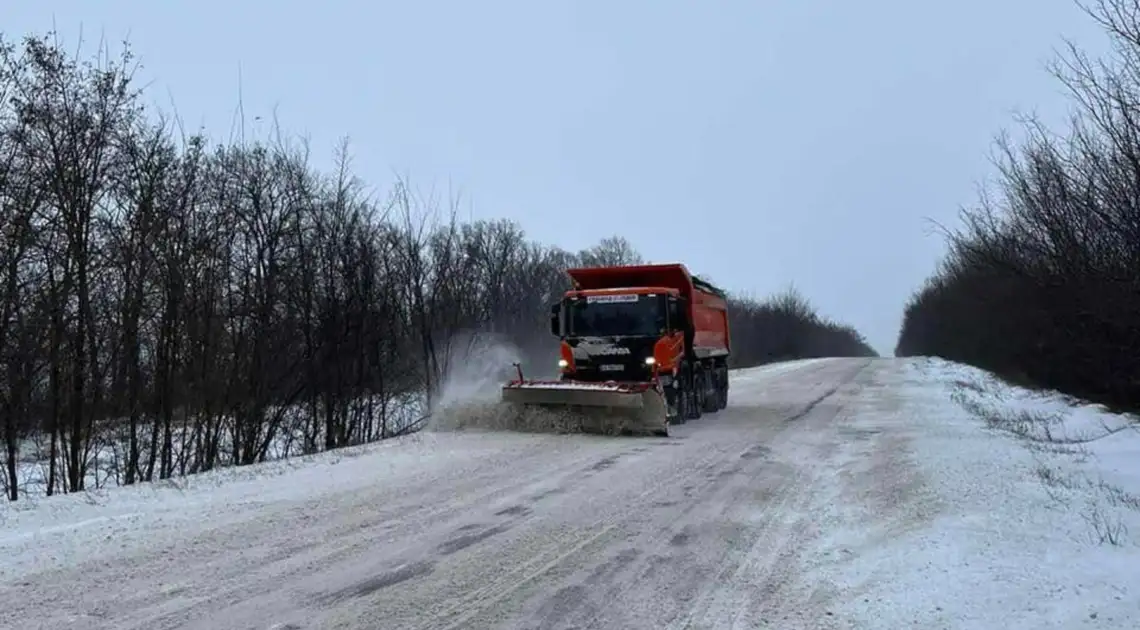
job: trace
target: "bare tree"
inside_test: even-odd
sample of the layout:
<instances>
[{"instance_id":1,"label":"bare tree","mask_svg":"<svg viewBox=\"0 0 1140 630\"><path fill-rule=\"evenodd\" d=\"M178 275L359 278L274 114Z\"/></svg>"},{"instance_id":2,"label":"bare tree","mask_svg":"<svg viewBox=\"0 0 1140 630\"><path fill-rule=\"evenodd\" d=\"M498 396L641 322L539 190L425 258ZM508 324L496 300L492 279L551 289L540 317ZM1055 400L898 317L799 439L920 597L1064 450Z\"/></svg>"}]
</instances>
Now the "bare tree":
<instances>
[{"instance_id":1,"label":"bare tree","mask_svg":"<svg viewBox=\"0 0 1140 630\"><path fill-rule=\"evenodd\" d=\"M10 500L19 498L19 480L20 442L25 432L34 427L30 414L36 369L37 320L28 299L36 283L34 253L38 224L37 218L45 200L45 194L36 184L20 145L20 123L8 107L0 106L0 232L0 373L5 377L0 383L0 410L3 414L6 490ZM0 103L6 103L26 69L25 61L17 57L14 46L0 40Z\"/></svg>"},{"instance_id":2,"label":"bare tree","mask_svg":"<svg viewBox=\"0 0 1140 630\"><path fill-rule=\"evenodd\" d=\"M620 236L611 236L601 240L599 244L580 253L579 258L581 265L588 266L631 265L644 263L644 259L634 248L628 240Z\"/></svg>"},{"instance_id":3,"label":"bare tree","mask_svg":"<svg viewBox=\"0 0 1140 630\"><path fill-rule=\"evenodd\" d=\"M1135 272L1140 262L1140 128L1136 112L1140 85L1140 0L1099 0L1085 10L1113 39L1115 56L1095 61L1074 46L1052 68L1077 107L1067 136L1051 132L1034 119L1025 120L1027 139L1017 145L1004 136L998 139L998 190L964 213L963 227L948 234L952 252L940 270L908 303L896 353L902 355L928 354L968 362L1022 382L1056 389L1125 409L1140 409L1140 283Z\"/></svg>"},{"instance_id":4,"label":"bare tree","mask_svg":"<svg viewBox=\"0 0 1140 630\"><path fill-rule=\"evenodd\" d=\"M65 376L70 390L66 410L67 431L59 434L65 441L67 490L76 491L84 488L93 422L104 393L97 353L97 324L92 288L101 263L91 245L96 218L109 186L116 133L138 113L131 81L131 55L127 49L117 61L104 60L101 64L74 61L61 50L58 43L46 38L26 38L23 49L25 64L13 79L11 101L17 122L14 138L38 181L48 193L52 212L51 224L62 250L54 251L62 276L54 308L68 311L53 322L58 342L63 341L67 360L67 369L60 368L56 378Z\"/></svg>"}]
</instances>

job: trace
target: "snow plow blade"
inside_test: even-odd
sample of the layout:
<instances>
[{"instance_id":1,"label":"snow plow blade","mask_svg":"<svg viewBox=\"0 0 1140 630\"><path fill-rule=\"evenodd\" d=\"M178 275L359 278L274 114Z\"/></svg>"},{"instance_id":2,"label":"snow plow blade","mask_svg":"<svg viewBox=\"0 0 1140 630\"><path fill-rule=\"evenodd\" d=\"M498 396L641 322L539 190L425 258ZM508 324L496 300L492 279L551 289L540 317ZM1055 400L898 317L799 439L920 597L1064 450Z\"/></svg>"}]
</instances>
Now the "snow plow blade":
<instances>
[{"instance_id":1,"label":"snow plow blade","mask_svg":"<svg viewBox=\"0 0 1140 630\"><path fill-rule=\"evenodd\" d=\"M536 408L562 415L567 428L585 433L615 435L626 434L667 436L669 424L664 396L659 388L649 383L588 383L557 381L531 381L519 380L506 384L502 390L502 401L516 407L517 412L525 415L529 409Z\"/></svg>"}]
</instances>

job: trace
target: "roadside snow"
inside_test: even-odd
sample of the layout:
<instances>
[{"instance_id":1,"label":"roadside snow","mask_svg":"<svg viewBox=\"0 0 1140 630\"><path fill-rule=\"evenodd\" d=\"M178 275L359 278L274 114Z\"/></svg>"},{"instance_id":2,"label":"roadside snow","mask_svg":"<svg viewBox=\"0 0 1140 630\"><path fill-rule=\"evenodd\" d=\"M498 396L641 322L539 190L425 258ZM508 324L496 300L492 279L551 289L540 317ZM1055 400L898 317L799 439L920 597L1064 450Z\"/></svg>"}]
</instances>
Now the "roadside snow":
<instances>
[{"instance_id":1,"label":"roadside snow","mask_svg":"<svg viewBox=\"0 0 1140 630\"><path fill-rule=\"evenodd\" d=\"M851 412L850 431L888 434L913 455L911 463L923 480L921 487L900 488L890 512L908 515L906 519L883 519L851 507L836 507L851 531L829 537L817 568L817 578L846 592L836 613L855 620L858 628L936 627L941 628L1140 628L1140 439L1134 419L1090 405L1074 406L1060 395L1026 391L1000 382L980 370L939 360L912 360L879 372L874 387L898 393L893 412L868 395L866 405L877 406L876 413ZM851 462L852 475L874 464Z\"/></svg>"},{"instance_id":2,"label":"roadside snow","mask_svg":"<svg viewBox=\"0 0 1140 630\"><path fill-rule=\"evenodd\" d=\"M165 481L50 497L37 497L0 505L0 580L36 571L69 566L141 545L162 546L164 542L185 539L189 532L201 532L258 517L262 508L347 492L380 483L396 484L411 475L421 479L465 470L489 449L506 452L535 440L526 436L466 434L462 436L427 432L362 446L244 467L232 467Z\"/></svg>"}]
</instances>

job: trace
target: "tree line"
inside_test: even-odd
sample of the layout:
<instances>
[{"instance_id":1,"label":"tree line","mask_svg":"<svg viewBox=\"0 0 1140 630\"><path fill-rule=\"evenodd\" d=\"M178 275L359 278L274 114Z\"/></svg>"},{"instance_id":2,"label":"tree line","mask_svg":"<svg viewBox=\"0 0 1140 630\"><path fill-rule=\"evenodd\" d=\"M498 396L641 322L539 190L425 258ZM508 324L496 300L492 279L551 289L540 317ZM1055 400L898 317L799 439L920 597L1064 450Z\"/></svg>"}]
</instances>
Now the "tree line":
<instances>
[{"instance_id":1,"label":"tree line","mask_svg":"<svg viewBox=\"0 0 1140 630\"><path fill-rule=\"evenodd\" d=\"M115 58L102 51L88 60L69 52L50 34L0 42L0 421L4 445L3 488L11 501L32 483L51 496L105 484L131 484L379 440L415 430L472 331L505 337L530 359L557 351L548 334L547 305L568 286L563 270L573 265L637 263L641 258L628 241L614 236L585 251L571 252L533 242L511 221L457 221L455 209L398 181L384 196L373 195L352 171L347 144L341 145L329 173L313 168L306 146L279 132L264 140L215 142L142 104L129 45ZM769 302L734 297L732 323L738 346L737 366L822 354L874 354L856 331L819 318L797 294Z\"/></svg>"},{"instance_id":2,"label":"tree line","mask_svg":"<svg viewBox=\"0 0 1140 630\"><path fill-rule=\"evenodd\" d=\"M1140 0L1100 0L1081 8L1107 32L1115 53L1107 59L1096 59L1072 45L1050 68L1073 102L1070 128L1057 133L1035 119L1026 120L1024 140L1013 141L1007 133L998 139L998 184L963 214L963 226L947 233L950 251L938 270L908 302L896 350L898 356L933 355L974 365L1024 384L1054 389L1124 410L1140 410L1140 99Z\"/></svg>"}]
</instances>

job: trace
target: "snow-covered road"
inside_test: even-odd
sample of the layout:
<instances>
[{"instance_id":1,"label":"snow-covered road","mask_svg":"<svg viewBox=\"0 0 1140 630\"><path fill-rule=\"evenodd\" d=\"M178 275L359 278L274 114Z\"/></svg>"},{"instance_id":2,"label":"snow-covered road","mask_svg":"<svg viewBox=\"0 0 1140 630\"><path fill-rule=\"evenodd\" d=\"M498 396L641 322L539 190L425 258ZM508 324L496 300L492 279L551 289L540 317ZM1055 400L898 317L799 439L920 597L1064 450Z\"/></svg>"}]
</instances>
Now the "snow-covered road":
<instances>
[{"instance_id":1,"label":"snow-covered road","mask_svg":"<svg viewBox=\"0 0 1140 630\"><path fill-rule=\"evenodd\" d=\"M1030 470L1033 455L1008 438L994 435L948 398L955 376L925 374L913 364L895 359L835 359L798 362L736 373L729 409L683 426L671 438L619 438L491 433L434 433L297 461L195 476L173 485L113 489L100 496L50 498L30 507L0 512L0 626L15 628L213 629L420 628L900 628L1132 627L1140 616L1136 552L1064 539L1059 543L1026 512L1043 496L1034 480L1009 478ZM1062 581L1032 564L1045 561L1021 549L1026 541L1069 573ZM1053 604L1069 587L1080 591L1076 605ZM1012 569L1002 549L1029 565ZM1021 515L1014 525L1003 521L1006 509ZM958 411L935 414L932 401Z\"/></svg>"}]
</instances>

